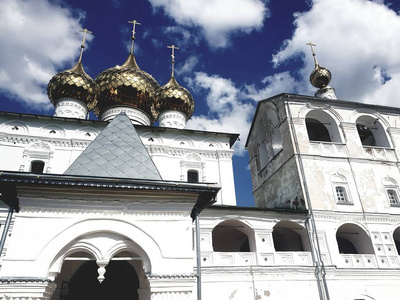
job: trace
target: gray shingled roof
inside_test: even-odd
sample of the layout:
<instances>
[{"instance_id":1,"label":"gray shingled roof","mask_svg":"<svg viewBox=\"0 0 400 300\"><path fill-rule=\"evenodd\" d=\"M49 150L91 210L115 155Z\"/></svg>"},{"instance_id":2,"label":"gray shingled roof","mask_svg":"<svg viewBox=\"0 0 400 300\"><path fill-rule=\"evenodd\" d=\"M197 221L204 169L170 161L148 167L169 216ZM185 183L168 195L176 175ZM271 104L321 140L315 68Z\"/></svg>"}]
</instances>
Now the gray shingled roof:
<instances>
[{"instance_id":1,"label":"gray shingled roof","mask_svg":"<svg viewBox=\"0 0 400 300\"><path fill-rule=\"evenodd\" d=\"M107 126L90 144L65 172L65 175L91 176L102 177L109 177L139 179L163 180L160 175L130 120L125 113L121 113L112 120Z\"/></svg>"}]
</instances>

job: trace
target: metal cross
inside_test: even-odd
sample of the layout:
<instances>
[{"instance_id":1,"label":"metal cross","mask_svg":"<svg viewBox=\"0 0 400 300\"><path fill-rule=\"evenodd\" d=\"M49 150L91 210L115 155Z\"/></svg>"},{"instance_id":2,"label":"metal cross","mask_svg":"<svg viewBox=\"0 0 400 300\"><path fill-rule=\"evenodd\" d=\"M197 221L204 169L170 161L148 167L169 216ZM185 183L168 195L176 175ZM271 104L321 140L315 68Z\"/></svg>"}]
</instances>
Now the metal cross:
<instances>
[{"instance_id":1,"label":"metal cross","mask_svg":"<svg viewBox=\"0 0 400 300\"><path fill-rule=\"evenodd\" d=\"M80 29L79 31L84 33L83 35L81 47L81 51L79 59L79 62L81 62L83 53L83 49L85 48L86 36L87 33L92 34L92 32L85 28L86 29Z\"/></svg>"},{"instance_id":2,"label":"metal cross","mask_svg":"<svg viewBox=\"0 0 400 300\"><path fill-rule=\"evenodd\" d=\"M172 46L168 46L166 47L172 49L171 59L172 67L172 75L171 75L173 78L174 74L174 69L175 57L174 52L175 54L174 50L176 49L178 50L179 48L174 45L170 45Z\"/></svg>"},{"instance_id":3,"label":"metal cross","mask_svg":"<svg viewBox=\"0 0 400 300\"><path fill-rule=\"evenodd\" d=\"M316 55L314 51L313 46L317 46L311 42L305 44L308 45L311 47L311 52L312 52L315 64L317 67L318 63L316 57Z\"/></svg>"},{"instance_id":4,"label":"metal cross","mask_svg":"<svg viewBox=\"0 0 400 300\"><path fill-rule=\"evenodd\" d=\"M140 23L135 20L131 21L128 21L128 23L133 24L132 37L133 41L135 38L136 31L135 33L136 24L137 25L141 25L141 23Z\"/></svg>"},{"instance_id":5,"label":"metal cross","mask_svg":"<svg viewBox=\"0 0 400 300\"><path fill-rule=\"evenodd\" d=\"M142 24L138 22L135 20L131 20L133 21L128 21L128 23L133 24L132 36L131 41L131 55L133 55L134 48L134 44L135 36L136 32L135 31L136 25L140 25Z\"/></svg>"}]
</instances>

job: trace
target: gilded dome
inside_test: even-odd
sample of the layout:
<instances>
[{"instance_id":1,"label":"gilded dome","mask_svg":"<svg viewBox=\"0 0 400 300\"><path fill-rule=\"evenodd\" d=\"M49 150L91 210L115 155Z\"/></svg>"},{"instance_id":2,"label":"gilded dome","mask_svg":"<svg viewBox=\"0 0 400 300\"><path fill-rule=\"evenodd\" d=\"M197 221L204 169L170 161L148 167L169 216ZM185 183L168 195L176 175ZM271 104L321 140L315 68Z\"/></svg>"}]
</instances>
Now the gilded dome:
<instances>
[{"instance_id":1,"label":"gilded dome","mask_svg":"<svg viewBox=\"0 0 400 300\"><path fill-rule=\"evenodd\" d=\"M313 86L317 88L322 88L327 86L330 82L332 77L331 72L327 69L318 65L316 65L310 76L310 81Z\"/></svg>"},{"instance_id":2,"label":"gilded dome","mask_svg":"<svg viewBox=\"0 0 400 300\"><path fill-rule=\"evenodd\" d=\"M192 115L194 111L195 104L192 96L189 91L185 88L179 85L173 76L172 76L168 83L159 88L156 93L156 108L159 113L168 110L175 110L183 112L187 116L188 120Z\"/></svg>"},{"instance_id":3,"label":"gilded dome","mask_svg":"<svg viewBox=\"0 0 400 300\"><path fill-rule=\"evenodd\" d=\"M139 109L145 112L154 121L157 117L157 113L155 110L155 92L159 87L157 81L149 74L139 68L134 57L131 53L122 66L118 66L105 70L96 77L95 81L98 87L96 96L97 102L96 109L95 107L94 111L98 118L106 109L117 106L126 106Z\"/></svg>"},{"instance_id":4,"label":"gilded dome","mask_svg":"<svg viewBox=\"0 0 400 300\"><path fill-rule=\"evenodd\" d=\"M47 89L47 93L50 100L54 105L58 99L66 97L79 100L86 104L89 110L93 109L95 105L95 99L96 85L94 81L84 70L81 62L79 61L73 68L61 72L52 77L48 84Z\"/></svg>"}]
</instances>

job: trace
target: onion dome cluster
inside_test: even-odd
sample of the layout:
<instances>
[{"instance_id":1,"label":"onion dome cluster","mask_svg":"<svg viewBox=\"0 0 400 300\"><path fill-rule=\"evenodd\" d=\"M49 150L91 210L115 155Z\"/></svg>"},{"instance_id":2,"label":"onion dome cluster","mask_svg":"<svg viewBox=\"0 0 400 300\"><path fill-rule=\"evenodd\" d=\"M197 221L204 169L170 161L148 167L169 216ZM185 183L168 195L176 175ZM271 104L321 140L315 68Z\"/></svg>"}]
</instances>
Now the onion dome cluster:
<instances>
[{"instance_id":1,"label":"onion dome cluster","mask_svg":"<svg viewBox=\"0 0 400 300\"><path fill-rule=\"evenodd\" d=\"M155 109L155 93L159 86L156 80L149 74L139 68L134 57L131 53L128 58L122 66L118 66L105 70L96 77L95 81L97 85L97 104L94 110L95 114L99 117L107 108L118 106L126 106L139 109L145 112L154 121L157 117L158 114Z\"/></svg>"},{"instance_id":2,"label":"onion dome cluster","mask_svg":"<svg viewBox=\"0 0 400 300\"><path fill-rule=\"evenodd\" d=\"M159 88L156 93L156 108L159 113L169 110L174 110L179 111L185 114L188 120L192 115L195 107L193 98L189 91L185 88L179 85L173 75L171 77L168 83Z\"/></svg>"},{"instance_id":3,"label":"onion dome cluster","mask_svg":"<svg viewBox=\"0 0 400 300\"><path fill-rule=\"evenodd\" d=\"M94 108L96 104L96 85L94 81L84 70L81 62L79 61L73 68L61 72L52 77L48 84L47 91L50 100L54 105L56 101L62 98L70 98L78 100L84 103L88 108L90 110Z\"/></svg>"},{"instance_id":4,"label":"onion dome cluster","mask_svg":"<svg viewBox=\"0 0 400 300\"><path fill-rule=\"evenodd\" d=\"M57 74L50 80L47 90L51 102L55 105L58 99L69 98L81 101L87 106L88 110L93 110L97 117L101 118L102 114L107 110L114 107L127 107L137 109L147 114L152 122L156 121L160 113L167 111L178 111L186 115L186 120L192 116L195 107L193 98L190 92L185 88L178 84L173 74L168 83L160 87L156 80L149 74L139 68L133 54L129 54L128 58L123 65L107 69L98 75L95 80L86 74L80 61L71 69L63 71Z\"/></svg>"},{"instance_id":5,"label":"onion dome cluster","mask_svg":"<svg viewBox=\"0 0 400 300\"><path fill-rule=\"evenodd\" d=\"M81 63L86 34L91 32L86 29L81 30L84 34L82 41L80 56L78 62L72 69L60 72L50 80L47 91L49 97L55 108L55 116L86 118L88 111L93 110L97 117L103 120L110 120L122 111L128 114L134 124L151 125L163 114L163 118L168 120L167 124L178 125L183 128L188 118L194 113L194 103L192 95L184 88L177 83L173 75L174 52L172 52L172 73L170 81L165 85L161 87L151 75L140 69L136 62L134 54L135 26L141 24L136 21L129 21L133 26L131 42L131 49L128 57L122 65L110 68L100 73L94 80L86 74ZM168 47L173 49L180 49L173 45Z\"/></svg>"}]
</instances>

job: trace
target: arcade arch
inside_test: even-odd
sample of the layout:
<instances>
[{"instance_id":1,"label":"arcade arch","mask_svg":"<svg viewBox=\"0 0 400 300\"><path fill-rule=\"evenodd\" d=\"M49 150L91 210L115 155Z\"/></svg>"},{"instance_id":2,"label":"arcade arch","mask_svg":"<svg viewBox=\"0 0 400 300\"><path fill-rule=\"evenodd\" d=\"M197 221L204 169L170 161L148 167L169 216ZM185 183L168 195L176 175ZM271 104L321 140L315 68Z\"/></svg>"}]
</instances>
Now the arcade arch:
<instances>
[{"instance_id":1,"label":"arcade arch","mask_svg":"<svg viewBox=\"0 0 400 300\"><path fill-rule=\"evenodd\" d=\"M337 231L336 236L339 252L341 254L374 254L374 251L372 243L367 233L360 227L358 225L346 223L340 226Z\"/></svg>"},{"instance_id":2,"label":"arcade arch","mask_svg":"<svg viewBox=\"0 0 400 300\"><path fill-rule=\"evenodd\" d=\"M237 220L227 220L220 223L213 229L212 234L212 240L213 250L216 252L255 252L254 232L249 226L244 223Z\"/></svg>"},{"instance_id":3,"label":"arcade arch","mask_svg":"<svg viewBox=\"0 0 400 300\"><path fill-rule=\"evenodd\" d=\"M290 221L280 221L274 226L272 234L274 243L275 251L310 251L310 244L307 232L305 228L298 224L294 222Z\"/></svg>"}]
</instances>

